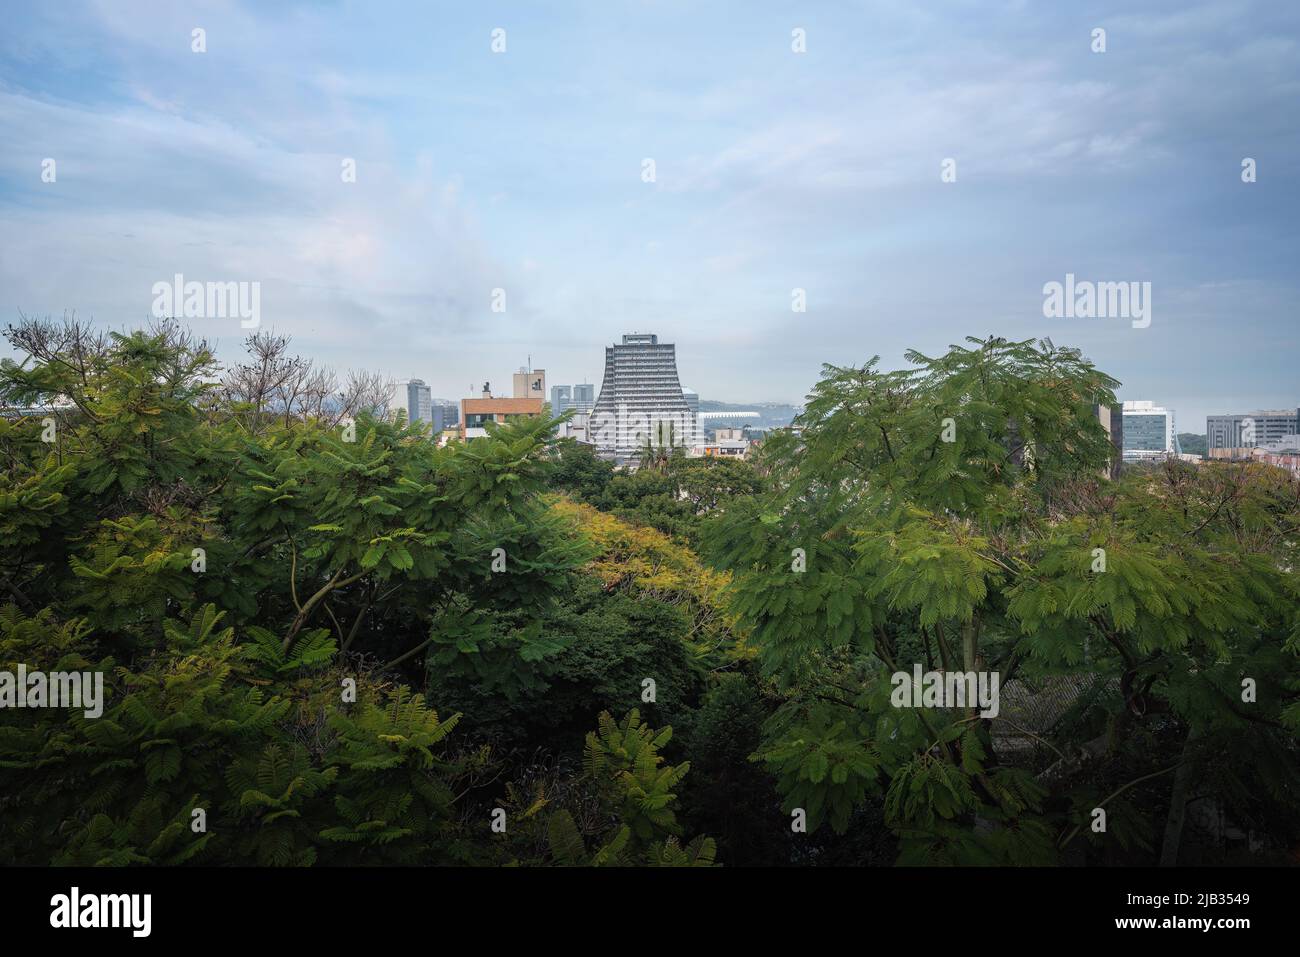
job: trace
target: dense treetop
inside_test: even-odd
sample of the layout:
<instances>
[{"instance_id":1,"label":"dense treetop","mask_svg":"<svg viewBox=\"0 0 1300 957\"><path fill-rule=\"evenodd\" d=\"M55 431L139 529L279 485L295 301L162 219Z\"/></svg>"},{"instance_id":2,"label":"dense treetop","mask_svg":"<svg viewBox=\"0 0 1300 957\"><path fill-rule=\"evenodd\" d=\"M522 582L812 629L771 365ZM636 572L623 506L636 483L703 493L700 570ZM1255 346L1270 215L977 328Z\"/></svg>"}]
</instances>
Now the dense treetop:
<instances>
[{"instance_id":1,"label":"dense treetop","mask_svg":"<svg viewBox=\"0 0 1300 957\"><path fill-rule=\"evenodd\" d=\"M6 333L23 358L0 365L0 404L37 411L0 419L0 668L103 672L104 715L49 708L0 708L0 859L23 863L618 864L1172 861L1188 855L1191 808L1205 806L1266 837L1264 855L1281 856L1297 839L1300 485L1265 465L1167 465L1104 478L1113 450L1093 411L1117 385L1076 352L1045 343L974 340L900 371L828 366L794 429L774 433L751 462L694 460L651 446L640 470L616 471L582 447L553 439L556 420L520 418L445 448L383 416L384 382L373 376L337 377L290 353L285 338L253 335L247 361L222 370L206 345L175 325L104 336L76 322L22 321ZM969 706L900 707L890 698L894 674L923 670L998 674L1005 698L996 718Z\"/></svg>"}]
</instances>

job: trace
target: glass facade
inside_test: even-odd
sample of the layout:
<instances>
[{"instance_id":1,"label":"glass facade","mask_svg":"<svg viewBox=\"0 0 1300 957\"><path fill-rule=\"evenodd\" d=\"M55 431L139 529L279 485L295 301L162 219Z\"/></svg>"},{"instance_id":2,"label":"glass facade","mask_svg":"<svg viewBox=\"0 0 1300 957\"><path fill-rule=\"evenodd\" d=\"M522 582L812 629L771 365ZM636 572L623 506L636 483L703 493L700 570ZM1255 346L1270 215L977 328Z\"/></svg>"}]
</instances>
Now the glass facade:
<instances>
[{"instance_id":1,"label":"glass facade","mask_svg":"<svg viewBox=\"0 0 1300 957\"><path fill-rule=\"evenodd\" d=\"M1167 426L1165 414L1139 414L1129 413L1124 415L1124 437L1126 450L1135 451L1169 451L1166 438Z\"/></svg>"},{"instance_id":2,"label":"glass facade","mask_svg":"<svg viewBox=\"0 0 1300 957\"><path fill-rule=\"evenodd\" d=\"M1149 401L1126 401L1123 405L1122 418L1123 456L1126 461L1137 461L1145 459L1158 459L1179 452L1174 423L1174 411L1157 406Z\"/></svg>"},{"instance_id":3,"label":"glass facade","mask_svg":"<svg viewBox=\"0 0 1300 957\"><path fill-rule=\"evenodd\" d=\"M571 386L563 385L556 385L551 388L551 395L550 402L552 415L557 415L573 407L573 390Z\"/></svg>"},{"instance_id":4,"label":"glass facade","mask_svg":"<svg viewBox=\"0 0 1300 957\"><path fill-rule=\"evenodd\" d=\"M412 379L397 384L390 405L390 409L403 408L406 413L405 420L407 424L413 424L418 421L433 424L433 408L430 388L420 379Z\"/></svg>"}]
</instances>

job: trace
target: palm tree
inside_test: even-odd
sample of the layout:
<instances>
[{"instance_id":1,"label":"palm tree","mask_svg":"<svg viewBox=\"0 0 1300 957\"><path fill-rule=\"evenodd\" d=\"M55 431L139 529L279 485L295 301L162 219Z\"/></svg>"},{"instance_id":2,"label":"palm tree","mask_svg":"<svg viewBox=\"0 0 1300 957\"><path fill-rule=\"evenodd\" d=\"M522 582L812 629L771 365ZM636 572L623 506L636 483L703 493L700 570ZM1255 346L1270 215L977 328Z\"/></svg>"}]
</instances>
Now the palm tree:
<instances>
[{"instance_id":1,"label":"palm tree","mask_svg":"<svg viewBox=\"0 0 1300 957\"><path fill-rule=\"evenodd\" d=\"M650 435L646 435L644 443L639 451L639 466L643 468L652 468L660 472L666 471L676 444L675 423L659 421L655 423L656 442L652 442Z\"/></svg>"}]
</instances>

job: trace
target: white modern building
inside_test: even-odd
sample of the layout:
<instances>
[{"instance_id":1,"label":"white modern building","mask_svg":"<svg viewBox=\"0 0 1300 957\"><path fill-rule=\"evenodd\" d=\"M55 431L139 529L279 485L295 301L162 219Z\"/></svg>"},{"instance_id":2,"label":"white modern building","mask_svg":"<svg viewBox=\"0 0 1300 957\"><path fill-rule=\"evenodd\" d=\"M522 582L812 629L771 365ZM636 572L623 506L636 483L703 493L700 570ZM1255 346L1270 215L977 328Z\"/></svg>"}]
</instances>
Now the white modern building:
<instances>
[{"instance_id":1,"label":"white modern building","mask_svg":"<svg viewBox=\"0 0 1300 957\"><path fill-rule=\"evenodd\" d=\"M684 387L682 391L688 408L694 420L694 429L699 441L703 441L704 437L703 425L700 413L700 402L699 395L695 390Z\"/></svg>"},{"instance_id":2,"label":"white modern building","mask_svg":"<svg viewBox=\"0 0 1300 957\"><path fill-rule=\"evenodd\" d=\"M1175 426L1174 411L1161 407L1150 401L1124 401L1122 408L1122 423L1123 461L1128 462L1161 460L1180 454Z\"/></svg>"},{"instance_id":3,"label":"white modern building","mask_svg":"<svg viewBox=\"0 0 1300 957\"><path fill-rule=\"evenodd\" d=\"M713 441L704 441L691 447L688 453L689 457L710 457L744 459L750 450L751 444L741 428L717 429Z\"/></svg>"},{"instance_id":4,"label":"white modern building","mask_svg":"<svg viewBox=\"0 0 1300 957\"><path fill-rule=\"evenodd\" d=\"M659 342L657 335L636 333L623 336L621 343L606 347L606 365L600 392L591 415L590 433L600 455L620 465L634 465L647 441L654 445L670 444L690 448L699 442L698 420L691 410L678 378L674 344Z\"/></svg>"},{"instance_id":5,"label":"white modern building","mask_svg":"<svg viewBox=\"0 0 1300 957\"><path fill-rule=\"evenodd\" d=\"M581 444L594 445L590 432L590 413L576 412L571 419L557 427L557 438L571 438Z\"/></svg>"},{"instance_id":6,"label":"white modern building","mask_svg":"<svg viewBox=\"0 0 1300 957\"><path fill-rule=\"evenodd\" d=\"M1246 449L1270 445L1300 431L1300 409L1262 410L1246 413L1207 416L1207 446L1208 450L1221 449Z\"/></svg>"},{"instance_id":7,"label":"white modern building","mask_svg":"<svg viewBox=\"0 0 1300 957\"><path fill-rule=\"evenodd\" d=\"M420 379L414 378L397 383L388 404L389 411L394 412L399 409L405 410L404 422L410 425L418 421L433 425L433 406L430 388Z\"/></svg>"}]
</instances>

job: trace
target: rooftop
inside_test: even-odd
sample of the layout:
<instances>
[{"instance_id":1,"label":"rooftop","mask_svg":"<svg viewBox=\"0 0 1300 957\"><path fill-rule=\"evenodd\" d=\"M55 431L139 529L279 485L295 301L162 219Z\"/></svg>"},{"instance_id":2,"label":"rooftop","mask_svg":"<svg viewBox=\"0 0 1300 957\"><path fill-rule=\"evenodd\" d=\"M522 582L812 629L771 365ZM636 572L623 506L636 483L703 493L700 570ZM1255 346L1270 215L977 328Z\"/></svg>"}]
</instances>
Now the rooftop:
<instances>
[{"instance_id":1,"label":"rooftop","mask_svg":"<svg viewBox=\"0 0 1300 957\"><path fill-rule=\"evenodd\" d=\"M544 400L540 398L495 398L467 398L462 400L462 408L465 415L478 414L540 414L544 404Z\"/></svg>"}]
</instances>

